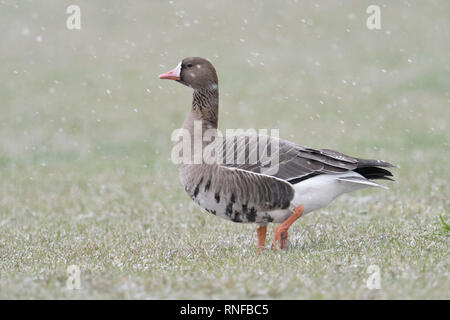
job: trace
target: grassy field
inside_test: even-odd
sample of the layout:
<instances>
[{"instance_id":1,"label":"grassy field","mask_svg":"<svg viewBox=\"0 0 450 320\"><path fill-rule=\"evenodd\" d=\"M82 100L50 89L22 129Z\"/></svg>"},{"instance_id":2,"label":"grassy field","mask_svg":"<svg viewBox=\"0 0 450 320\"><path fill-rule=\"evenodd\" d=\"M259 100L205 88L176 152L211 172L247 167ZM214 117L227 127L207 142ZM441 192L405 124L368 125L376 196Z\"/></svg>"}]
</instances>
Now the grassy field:
<instances>
[{"instance_id":1,"label":"grassy field","mask_svg":"<svg viewBox=\"0 0 450 320\"><path fill-rule=\"evenodd\" d=\"M77 1L82 11L82 30L69 31L65 26L67 1L0 1L0 83L0 299L103 298L324 299L373 299L450 298L450 238L439 217L450 223L450 6L448 1L381 1L382 29L376 32L366 29L366 7L373 2L357 1L288 2L284 3L261 2L177 1ZM262 255L256 255L256 226L235 224L204 213L190 201L178 180L177 168L170 160L172 131L180 126L191 105L191 90L178 84L159 80L157 76L175 66L183 57L197 55L210 58L219 72L221 98L220 128L279 128L281 137L310 147L329 148L364 158L380 158L396 164L395 183L386 183L390 191L370 189L343 196L329 207L300 219L291 229L289 251L275 253L268 247ZM68 265L81 267L81 290L69 290L66 285ZM381 290L369 290L366 285L369 265L380 267ZM271 241L275 226L269 227Z\"/></svg>"}]
</instances>

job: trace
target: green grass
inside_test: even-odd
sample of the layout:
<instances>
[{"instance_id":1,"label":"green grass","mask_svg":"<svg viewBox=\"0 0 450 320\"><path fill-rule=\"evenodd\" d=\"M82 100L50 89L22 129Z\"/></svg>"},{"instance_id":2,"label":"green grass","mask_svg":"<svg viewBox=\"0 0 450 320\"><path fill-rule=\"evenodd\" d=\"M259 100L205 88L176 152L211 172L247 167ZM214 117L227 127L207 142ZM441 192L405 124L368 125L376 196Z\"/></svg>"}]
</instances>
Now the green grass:
<instances>
[{"instance_id":1,"label":"green grass","mask_svg":"<svg viewBox=\"0 0 450 320\"><path fill-rule=\"evenodd\" d=\"M450 272L448 225L450 218L450 124L449 5L445 0L427 4L417 1L389 3L382 10L382 31L368 31L365 26L365 10L370 3L285 3L235 3L240 9L218 2L191 2L187 8L182 2L145 2L130 4L105 1L78 1L82 11L82 31L68 31L65 27L67 1L50 1L43 4L8 1L0 6L0 27L5 30L0 47L0 299L99 298L330 299L450 299ZM176 65L181 58L192 55L208 56L217 68L220 80L220 128L279 128L281 137L307 146L334 149L364 158L380 158L396 164L395 183L386 183L390 190L365 190L340 197L329 207L301 218L290 230L290 250L274 253L270 246L275 226L271 225L266 251L256 256L256 227L221 220L203 212L191 202L178 180L177 168L170 162L171 132L180 126L190 107L191 91L175 83L157 80L157 75ZM67 290L67 266L78 265L81 269L81 290ZM381 274L381 290L369 290L366 285L368 266L379 265Z\"/></svg>"},{"instance_id":2,"label":"green grass","mask_svg":"<svg viewBox=\"0 0 450 320\"><path fill-rule=\"evenodd\" d=\"M441 214L440 219L442 223L442 226L443 232L447 232L446 233L450 232L450 225L447 224L444 220Z\"/></svg>"}]
</instances>

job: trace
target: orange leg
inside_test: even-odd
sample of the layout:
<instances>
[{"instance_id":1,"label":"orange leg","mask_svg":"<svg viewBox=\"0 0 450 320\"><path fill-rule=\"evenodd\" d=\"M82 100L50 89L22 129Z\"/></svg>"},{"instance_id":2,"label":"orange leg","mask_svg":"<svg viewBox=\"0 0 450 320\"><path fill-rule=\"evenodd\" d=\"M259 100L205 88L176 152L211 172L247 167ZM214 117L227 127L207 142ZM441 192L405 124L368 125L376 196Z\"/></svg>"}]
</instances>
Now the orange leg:
<instances>
[{"instance_id":1,"label":"orange leg","mask_svg":"<svg viewBox=\"0 0 450 320\"><path fill-rule=\"evenodd\" d=\"M258 254L264 249L265 243L266 238L267 226L261 226L257 229L258 241L258 247L257 252Z\"/></svg>"},{"instance_id":2,"label":"orange leg","mask_svg":"<svg viewBox=\"0 0 450 320\"><path fill-rule=\"evenodd\" d=\"M285 249L287 245L288 235L288 230L291 225L299 218L302 216L304 209L303 205L299 205L299 206L295 208L292 214L288 219L278 226L275 232L274 243L273 247L276 252L277 248L277 241L280 241L280 247L281 249Z\"/></svg>"}]
</instances>

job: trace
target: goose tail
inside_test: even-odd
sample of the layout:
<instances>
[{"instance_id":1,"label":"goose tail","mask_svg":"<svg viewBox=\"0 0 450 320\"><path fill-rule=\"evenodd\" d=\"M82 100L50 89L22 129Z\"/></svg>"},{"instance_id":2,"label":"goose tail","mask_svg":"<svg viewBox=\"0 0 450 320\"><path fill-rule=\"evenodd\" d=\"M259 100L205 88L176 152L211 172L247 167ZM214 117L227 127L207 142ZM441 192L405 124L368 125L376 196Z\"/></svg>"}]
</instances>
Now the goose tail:
<instances>
[{"instance_id":1,"label":"goose tail","mask_svg":"<svg viewBox=\"0 0 450 320\"><path fill-rule=\"evenodd\" d=\"M368 179L363 176L350 176L346 177L341 177L336 180L347 182L359 184L362 186L377 187L388 190L389 188ZM388 179L391 180L393 179Z\"/></svg>"}]
</instances>

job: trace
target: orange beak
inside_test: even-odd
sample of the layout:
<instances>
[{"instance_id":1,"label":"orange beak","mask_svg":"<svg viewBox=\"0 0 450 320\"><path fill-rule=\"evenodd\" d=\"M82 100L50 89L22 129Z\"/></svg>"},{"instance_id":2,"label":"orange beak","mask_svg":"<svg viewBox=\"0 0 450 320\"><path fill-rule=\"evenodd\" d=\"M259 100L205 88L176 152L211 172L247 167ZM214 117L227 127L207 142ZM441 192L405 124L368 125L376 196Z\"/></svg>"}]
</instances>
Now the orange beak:
<instances>
[{"instance_id":1,"label":"orange beak","mask_svg":"<svg viewBox=\"0 0 450 320\"><path fill-rule=\"evenodd\" d=\"M164 73L160 75L159 76L160 79L180 80L181 68L181 61L174 69L166 73Z\"/></svg>"}]
</instances>

